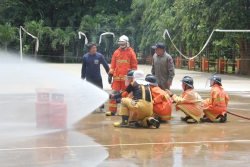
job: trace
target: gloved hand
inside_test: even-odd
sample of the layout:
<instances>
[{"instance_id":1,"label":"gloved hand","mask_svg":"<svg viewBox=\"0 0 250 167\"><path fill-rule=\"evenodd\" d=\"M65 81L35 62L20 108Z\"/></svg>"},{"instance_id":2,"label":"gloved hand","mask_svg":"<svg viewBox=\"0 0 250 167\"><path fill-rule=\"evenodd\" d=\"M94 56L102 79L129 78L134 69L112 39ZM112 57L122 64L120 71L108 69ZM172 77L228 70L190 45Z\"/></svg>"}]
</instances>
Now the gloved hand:
<instances>
[{"instance_id":1,"label":"gloved hand","mask_svg":"<svg viewBox=\"0 0 250 167\"><path fill-rule=\"evenodd\" d=\"M117 98L116 101L116 103L121 103L121 98Z\"/></svg>"},{"instance_id":2,"label":"gloved hand","mask_svg":"<svg viewBox=\"0 0 250 167\"><path fill-rule=\"evenodd\" d=\"M114 99L114 95L113 94L109 94L109 99Z\"/></svg>"},{"instance_id":3,"label":"gloved hand","mask_svg":"<svg viewBox=\"0 0 250 167\"><path fill-rule=\"evenodd\" d=\"M108 83L111 84L112 82L112 80L113 74L108 74Z\"/></svg>"}]
</instances>

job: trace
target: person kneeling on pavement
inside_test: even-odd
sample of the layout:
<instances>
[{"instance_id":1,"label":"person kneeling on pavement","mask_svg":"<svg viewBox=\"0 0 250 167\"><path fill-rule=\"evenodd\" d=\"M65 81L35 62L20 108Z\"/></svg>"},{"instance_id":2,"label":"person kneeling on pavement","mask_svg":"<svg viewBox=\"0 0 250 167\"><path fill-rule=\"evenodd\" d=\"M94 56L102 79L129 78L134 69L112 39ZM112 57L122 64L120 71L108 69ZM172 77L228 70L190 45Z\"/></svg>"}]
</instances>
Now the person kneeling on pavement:
<instances>
[{"instance_id":1,"label":"person kneeling on pavement","mask_svg":"<svg viewBox=\"0 0 250 167\"><path fill-rule=\"evenodd\" d=\"M226 110L228 105L229 99L228 95L227 95L222 87L221 77L219 75L215 74L208 78L208 81L210 81L210 87L212 87L212 88L210 92L210 100L209 98L203 101L204 105L204 114L203 118L199 119L203 122L214 122L215 119L221 119L218 121L222 123L227 121L227 115Z\"/></svg>"},{"instance_id":2,"label":"person kneeling on pavement","mask_svg":"<svg viewBox=\"0 0 250 167\"><path fill-rule=\"evenodd\" d=\"M172 100L168 93L160 88L157 83L156 78L154 75L150 74L148 74L145 79L149 83L152 94L153 100L154 100L153 107L153 113L156 118L161 122L165 122L171 119L172 107Z\"/></svg>"},{"instance_id":3,"label":"person kneeling on pavement","mask_svg":"<svg viewBox=\"0 0 250 167\"><path fill-rule=\"evenodd\" d=\"M152 126L156 128L159 128L160 124L160 122L152 117L151 117L153 113L153 102L150 89L147 82L145 81L144 72L140 70L136 70L138 71L134 71L133 78L133 80L130 79L130 83L126 89L125 91L118 93L114 95L110 94L110 98L114 99L118 99L121 98L121 101L120 114L122 117L122 121L120 122L115 122L114 125L116 127L150 127ZM137 113L137 122L132 122L134 123L129 124L129 117L130 113L129 112L130 110L136 113ZM134 97L133 98L133 99L126 97L130 92L133 92Z\"/></svg>"},{"instance_id":4,"label":"person kneeling on pavement","mask_svg":"<svg viewBox=\"0 0 250 167\"><path fill-rule=\"evenodd\" d=\"M181 117L181 120L186 122L189 123L195 123L199 122L203 109L203 104L201 96L194 90L193 81L192 77L186 76L181 80L182 84L182 88L184 91L181 96L176 96L178 95L173 94L168 90L166 90L170 96L176 103L176 111L179 110L181 110L186 115L185 117Z\"/></svg>"}]
</instances>

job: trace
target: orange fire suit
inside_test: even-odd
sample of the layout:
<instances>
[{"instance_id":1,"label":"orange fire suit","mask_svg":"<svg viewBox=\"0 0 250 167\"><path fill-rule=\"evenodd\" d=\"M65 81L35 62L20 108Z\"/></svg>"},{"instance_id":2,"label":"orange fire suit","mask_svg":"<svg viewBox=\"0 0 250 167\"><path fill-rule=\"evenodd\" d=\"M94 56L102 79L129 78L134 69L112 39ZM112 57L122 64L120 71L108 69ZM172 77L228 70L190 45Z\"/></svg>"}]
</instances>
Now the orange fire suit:
<instances>
[{"instance_id":1,"label":"orange fire suit","mask_svg":"<svg viewBox=\"0 0 250 167\"><path fill-rule=\"evenodd\" d=\"M153 105L153 114L158 117L160 117L162 121L170 120L171 118L172 105L172 101L169 95L163 90L159 87L158 86L154 86L150 85L151 90L154 102Z\"/></svg>"},{"instance_id":2,"label":"orange fire suit","mask_svg":"<svg viewBox=\"0 0 250 167\"><path fill-rule=\"evenodd\" d=\"M124 78L127 74L127 73L130 69L137 70L138 63L137 60L136 55L135 53L131 47L128 47L125 49L118 48L114 53L112 57L109 73L113 75L113 81L111 85L111 87L113 91L114 94L119 92L125 90L127 86L125 86L125 78ZM113 112L114 113L118 112L117 111L117 104L115 100L111 99L109 101L109 108L108 110Z\"/></svg>"},{"instance_id":3,"label":"orange fire suit","mask_svg":"<svg viewBox=\"0 0 250 167\"><path fill-rule=\"evenodd\" d=\"M181 96L179 96L173 95L172 98L176 103L176 111L179 110L183 111L185 114L190 116L194 119L199 122L203 109L203 104L202 99L198 93L193 89L186 89Z\"/></svg>"},{"instance_id":4,"label":"orange fire suit","mask_svg":"<svg viewBox=\"0 0 250 167\"><path fill-rule=\"evenodd\" d=\"M213 121L215 120L217 116L222 115L225 113L228 105L229 98L227 94L226 94L224 90L220 85L216 84L214 84L210 92L210 99L203 100L204 105L204 109L203 111L204 113L209 119Z\"/></svg>"}]
</instances>

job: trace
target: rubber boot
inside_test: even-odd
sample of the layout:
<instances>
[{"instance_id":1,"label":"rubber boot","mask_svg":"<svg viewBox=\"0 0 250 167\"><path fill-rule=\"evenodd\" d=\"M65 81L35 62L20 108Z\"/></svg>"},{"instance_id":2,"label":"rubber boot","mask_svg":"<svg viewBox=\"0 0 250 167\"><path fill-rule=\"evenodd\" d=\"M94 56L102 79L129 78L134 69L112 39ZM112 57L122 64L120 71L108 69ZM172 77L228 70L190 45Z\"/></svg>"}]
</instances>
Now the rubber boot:
<instances>
[{"instance_id":1,"label":"rubber boot","mask_svg":"<svg viewBox=\"0 0 250 167\"><path fill-rule=\"evenodd\" d=\"M149 117L151 118L148 118L147 122L148 126L152 126L156 128L159 128L160 124L160 122L154 118L153 117Z\"/></svg>"},{"instance_id":2,"label":"rubber boot","mask_svg":"<svg viewBox=\"0 0 250 167\"><path fill-rule=\"evenodd\" d=\"M213 121L206 117L207 118L200 118L200 121L203 122L213 122Z\"/></svg>"},{"instance_id":3,"label":"rubber boot","mask_svg":"<svg viewBox=\"0 0 250 167\"><path fill-rule=\"evenodd\" d=\"M220 116L221 119L219 120L222 124L223 123L227 121L227 113L225 113L225 114Z\"/></svg>"},{"instance_id":4,"label":"rubber boot","mask_svg":"<svg viewBox=\"0 0 250 167\"><path fill-rule=\"evenodd\" d=\"M192 117L188 115L189 116L179 118L181 119L181 120L186 122L187 120L192 118Z\"/></svg>"},{"instance_id":5,"label":"rubber boot","mask_svg":"<svg viewBox=\"0 0 250 167\"><path fill-rule=\"evenodd\" d=\"M129 123L129 127L137 128L142 127L137 121L134 121Z\"/></svg>"},{"instance_id":6,"label":"rubber boot","mask_svg":"<svg viewBox=\"0 0 250 167\"><path fill-rule=\"evenodd\" d=\"M116 113L112 111L108 111L104 114L106 114L106 116L114 116L115 114Z\"/></svg>"},{"instance_id":7,"label":"rubber boot","mask_svg":"<svg viewBox=\"0 0 250 167\"><path fill-rule=\"evenodd\" d=\"M129 127L129 120L128 122L129 116L125 115L122 115L122 121L120 122L115 122L114 125L116 127Z\"/></svg>"}]
</instances>

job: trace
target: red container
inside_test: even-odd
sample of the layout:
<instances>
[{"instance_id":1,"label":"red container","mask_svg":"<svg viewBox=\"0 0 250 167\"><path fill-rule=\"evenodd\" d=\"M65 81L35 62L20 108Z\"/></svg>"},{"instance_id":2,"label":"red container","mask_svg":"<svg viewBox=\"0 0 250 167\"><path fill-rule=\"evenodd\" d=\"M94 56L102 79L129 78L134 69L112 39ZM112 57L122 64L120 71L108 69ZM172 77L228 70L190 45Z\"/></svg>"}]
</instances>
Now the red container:
<instances>
[{"instance_id":1,"label":"red container","mask_svg":"<svg viewBox=\"0 0 250 167\"><path fill-rule=\"evenodd\" d=\"M55 93L53 94L52 95L52 102L50 104L50 127L56 129L62 129L67 127L67 105L64 101L64 96L63 94Z\"/></svg>"},{"instance_id":2,"label":"red container","mask_svg":"<svg viewBox=\"0 0 250 167\"><path fill-rule=\"evenodd\" d=\"M219 59L218 62L218 73L220 74L224 73L224 66L225 60L223 59Z\"/></svg>"},{"instance_id":3,"label":"red container","mask_svg":"<svg viewBox=\"0 0 250 167\"><path fill-rule=\"evenodd\" d=\"M202 71L208 71L208 58L203 58L202 61Z\"/></svg>"},{"instance_id":4,"label":"red container","mask_svg":"<svg viewBox=\"0 0 250 167\"><path fill-rule=\"evenodd\" d=\"M180 67L181 63L180 64L181 58L179 55L176 59L176 67Z\"/></svg>"},{"instance_id":5,"label":"red container","mask_svg":"<svg viewBox=\"0 0 250 167\"><path fill-rule=\"evenodd\" d=\"M194 69L194 60L193 59L188 61L189 65L189 69Z\"/></svg>"},{"instance_id":6,"label":"red container","mask_svg":"<svg viewBox=\"0 0 250 167\"><path fill-rule=\"evenodd\" d=\"M50 125L50 106L49 97L49 93L45 92L40 92L38 93L37 94L36 111L36 118L37 128L48 128Z\"/></svg>"}]
</instances>

